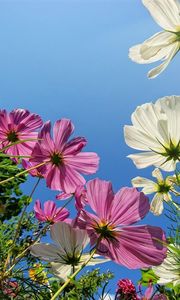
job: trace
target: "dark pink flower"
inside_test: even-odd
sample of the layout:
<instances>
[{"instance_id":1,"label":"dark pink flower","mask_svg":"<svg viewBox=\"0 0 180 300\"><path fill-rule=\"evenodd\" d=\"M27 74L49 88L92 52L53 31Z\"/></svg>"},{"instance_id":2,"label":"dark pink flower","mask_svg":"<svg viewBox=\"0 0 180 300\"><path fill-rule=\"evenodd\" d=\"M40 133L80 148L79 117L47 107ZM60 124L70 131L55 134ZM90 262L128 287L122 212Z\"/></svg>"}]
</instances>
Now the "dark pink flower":
<instances>
[{"instance_id":1,"label":"dark pink flower","mask_svg":"<svg viewBox=\"0 0 180 300\"><path fill-rule=\"evenodd\" d=\"M136 292L136 289L132 281L128 279L120 279L118 283L118 289L116 293L116 299L119 300L123 299L124 300L138 300Z\"/></svg>"},{"instance_id":2,"label":"dark pink flower","mask_svg":"<svg viewBox=\"0 0 180 300\"><path fill-rule=\"evenodd\" d=\"M99 240L97 252L106 256L107 256L118 263L130 268L142 268L160 264L165 258L166 249L161 241L165 241L164 233L161 228L147 225L131 226L136 222L142 219L149 212L149 204L148 199L142 192L138 192L136 188L123 188L114 195L111 183L103 180L95 179L87 183L87 195L88 203L96 215L83 210L80 213L78 224L80 228L85 228L89 235L92 245L96 245Z\"/></svg>"},{"instance_id":3,"label":"dark pink flower","mask_svg":"<svg viewBox=\"0 0 180 300\"><path fill-rule=\"evenodd\" d=\"M23 109L15 109L9 113L5 110L0 110L0 147L1 149L15 142L22 141L20 140L35 139L33 140L19 143L8 148L3 152L11 155L20 156L27 156L31 155L32 150L36 142L37 137L38 133L33 130L35 130L42 126L42 121L39 115L31 113L27 110ZM17 162L19 160L16 158L13 159Z\"/></svg>"},{"instance_id":4,"label":"dark pink flower","mask_svg":"<svg viewBox=\"0 0 180 300\"><path fill-rule=\"evenodd\" d=\"M42 140L38 141L32 153L32 157L31 161L38 164L44 162L45 162L45 170L42 171L46 179L47 186L55 190L61 190L67 193L74 193L77 186L85 184L85 179L79 174L92 174L96 172L98 167L99 158L97 154L92 152L81 152L82 148L86 145L86 140L82 137L73 138L72 140L68 141L68 139L72 133L74 129L74 127L71 121L67 119L57 120L53 128L53 140L50 134L51 126L51 122L46 122L43 127L39 136Z\"/></svg>"},{"instance_id":5,"label":"dark pink flower","mask_svg":"<svg viewBox=\"0 0 180 300\"><path fill-rule=\"evenodd\" d=\"M44 211L42 210L40 201L38 200L37 200L34 206L34 209L36 218L40 221L45 221L53 223L58 223L56 222L64 221L69 215L69 211L65 208L57 208L54 202L50 200L46 201L44 204Z\"/></svg>"}]
</instances>

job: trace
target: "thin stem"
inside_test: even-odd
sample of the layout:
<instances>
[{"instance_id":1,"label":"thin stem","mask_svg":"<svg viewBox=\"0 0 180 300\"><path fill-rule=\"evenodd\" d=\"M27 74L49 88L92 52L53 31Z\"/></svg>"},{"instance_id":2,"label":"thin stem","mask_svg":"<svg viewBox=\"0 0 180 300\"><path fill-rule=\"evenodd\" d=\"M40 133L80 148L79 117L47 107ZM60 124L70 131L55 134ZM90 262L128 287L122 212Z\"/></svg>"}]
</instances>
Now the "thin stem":
<instances>
[{"instance_id":1,"label":"thin stem","mask_svg":"<svg viewBox=\"0 0 180 300\"><path fill-rule=\"evenodd\" d=\"M0 152L2 152L6 150L12 146L26 142L31 141L37 141L42 139L37 138L35 139L31 139L19 140L10 144L9 144L6 146L0 149ZM3 143L2 141L1 144Z\"/></svg>"},{"instance_id":2,"label":"thin stem","mask_svg":"<svg viewBox=\"0 0 180 300\"><path fill-rule=\"evenodd\" d=\"M179 204L177 204L172 200L170 198L170 203L171 203L175 206L177 210L180 210L180 207L177 205Z\"/></svg>"},{"instance_id":3,"label":"thin stem","mask_svg":"<svg viewBox=\"0 0 180 300\"><path fill-rule=\"evenodd\" d=\"M91 253L88 259L73 273L68 279L59 289L50 300L55 300L64 289L77 274L86 266L91 259L95 253L96 252L96 248L94 248L94 249Z\"/></svg>"},{"instance_id":4,"label":"thin stem","mask_svg":"<svg viewBox=\"0 0 180 300\"><path fill-rule=\"evenodd\" d=\"M13 244L15 242L18 236L19 232L19 231L21 224L23 218L27 207L28 207L29 203L25 203L27 204L25 205L20 218L18 224L15 235L13 240ZM28 200L31 199L31 198L33 195L41 179L40 177L39 177L33 188L31 193L28 198Z\"/></svg>"},{"instance_id":5,"label":"thin stem","mask_svg":"<svg viewBox=\"0 0 180 300\"><path fill-rule=\"evenodd\" d=\"M20 227L21 225L22 220L24 216L26 209L29 204L30 203L26 203L26 205L25 205L20 218L18 222L17 227L14 238L13 237L12 245L9 251L8 250L8 254L4 265L4 272L5 270L10 258L10 254L13 249L14 245L15 242L18 236ZM33 188L32 192L31 193L28 198L29 199L31 198L34 192L38 185L41 178L38 178L38 180Z\"/></svg>"},{"instance_id":6,"label":"thin stem","mask_svg":"<svg viewBox=\"0 0 180 300\"><path fill-rule=\"evenodd\" d=\"M0 182L0 184L3 184L12 180L16 178L16 177L20 177L22 175L27 173L32 170L44 165L48 162L46 161L47 162L43 162L35 166L29 168L15 175Z\"/></svg>"}]
</instances>

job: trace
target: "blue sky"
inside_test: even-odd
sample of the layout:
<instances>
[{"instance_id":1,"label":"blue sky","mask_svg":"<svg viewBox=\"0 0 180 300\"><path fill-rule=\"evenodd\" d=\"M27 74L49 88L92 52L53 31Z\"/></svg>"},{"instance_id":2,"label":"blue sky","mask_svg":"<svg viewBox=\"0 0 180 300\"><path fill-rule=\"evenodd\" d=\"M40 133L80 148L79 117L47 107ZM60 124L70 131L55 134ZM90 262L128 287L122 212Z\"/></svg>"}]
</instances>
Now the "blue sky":
<instances>
[{"instance_id":1,"label":"blue sky","mask_svg":"<svg viewBox=\"0 0 180 300\"><path fill-rule=\"evenodd\" d=\"M165 72L153 80L148 80L146 74L152 65L139 65L132 62L128 57L128 48L141 42L153 34L161 30L139 0L86 0L32 1L1 0L0 7L0 107L9 110L20 107L28 109L41 115L44 121L49 119L53 122L63 117L70 118L75 125L75 135L85 136L88 140L87 151L97 152L101 158L99 171L93 176L112 181L115 191L123 186L130 186L131 179L136 176L150 177L153 168L137 170L133 164L126 156L134 151L125 144L123 134L123 126L130 123L130 116L137 106L147 102L154 101L160 97L168 95L179 94L179 82L177 74L179 63L177 56ZM128 270L114 263L102 266L102 271L108 268L115 272L116 277L112 284L112 292L118 279L128 277L134 280L140 279L137 271ZM43 201L54 198L57 193L46 189L45 183L42 183L34 195L34 199L38 198ZM144 222L165 227L166 221L164 215L158 218L149 213ZM30 192L34 180L30 178L25 188L26 193Z\"/></svg>"}]
</instances>

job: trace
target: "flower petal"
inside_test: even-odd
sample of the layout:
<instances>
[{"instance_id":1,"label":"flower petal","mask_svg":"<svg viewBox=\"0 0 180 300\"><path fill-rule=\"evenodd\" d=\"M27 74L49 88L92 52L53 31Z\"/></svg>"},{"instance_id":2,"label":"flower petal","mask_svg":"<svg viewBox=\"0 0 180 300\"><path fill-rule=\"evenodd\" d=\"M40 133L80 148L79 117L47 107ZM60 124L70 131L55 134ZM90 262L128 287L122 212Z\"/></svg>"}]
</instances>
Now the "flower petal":
<instances>
[{"instance_id":1,"label":"flower petal","mask_svg":"<svg viewBox=\"0 0 180 300\"><path fill-rule=\"evenodd\" d=\"M92 174L96 172L98 168L99 162L99 158L97 154L92 152L83 152L75 155L72 155L64 156L64 163L66 164L75 170L81 173L86 174Z\"/></svg>"},{"instance_id":2,"label":"flower petal","mask_svg":"<svg viewBox=\"0 0 180 300\"><path fill-rule=\"evenodd\" d=\"M148 199L142 192L138 192L136 188L129 188L125 187L115 194L114 201L112 202L112 206L110 214L111 214L111 220L113 224L117 224L118 226L123 225L129 225L134 223L140 220L145 217L149 210L149 203Z\"/></svg>"},{"instance_id":3,"label":"flower petal","mask_svg":"<svg viewBox=\"0 0 180 300\"><path fill-rule=\"evenodd\" d=\"M62 151L65 144L70 136L74 130L74 126L70 119L62 119L57 121L56 121L53 128L53 134L55 146L58 151Z\"/></svg>"},{"instance_id":4,"label":"flower petal","mask_svg":"<svg viewBox=\"0 0 180 300\"><path fill-rule=\"evenodd\" d=\"M145 6L149 11L151 15L158 24L163 28L168 31L171 31L176 32L177 28L180 24L180 6L178 0L142 0L142 1Z\"/></svg>"},{"instance_id":5,"label":"flower petal","mask_svg":"<svg viewBox=\"0 0 180 300\"><path fill-rule=\"evenodd\" d=\"M139 187L143 187L142 192L145 194L149 194L153 193L157 191L158 185L154 182L153 181L146 178L140 177L139 176L134 178L131 181L133 186L138 188Z\"/></svg>"},{"instance_id":6,"label":"flower petal","mask_svg":"<svg viewBox=\"0 0 180 300\"><path fill-rule=\"evenodd\" d=\"M152 200L150 207L150 210L154 215L159 216L161 213L162 215L163 207L163 195L164 194L156 193Z\"/></svg>"},{"instance_id":7,"label":"flower petal","mask_svg":"<svg viewBox=\"0 0 180 300\"><path fill-rule=\"evenodd\" d=\"M72 272L72 266L70 265L65 264L61 263L57 263L53 262L51 264L51 269L53 274L64 281L65 281L69 278L67 277L70 276Z\"/></svg>"},{"instance_id":8,"label":"flower petal","mask_svg":"<svg viewBox=\"0 0 180 300\"><path fill-rule=\"evenodd\" d=\"M97 179L92 180L87 183L87 196L88 202L92 209L98 214L99 218L107 220L109 215L111 214L110 209L111 211L112 200L113 202L114 194L112 189L112 185L111 183L107 181L101 180L97 178Z\"/></svg>"},{"instance_id":9,"label":"flower petal","mask_svg":"<svg viewBox=\"0 0 180 300\"><path fill-rule=\"evenodd\" d=\"M74 155L75 155L80 152L87 143L87 140L85 138L81 137L78 137L73 139L67 143L66 144L63 149L63 154L64 156L73 154Z\"/></svg>"},{"instance_id":10,"label":"flower petal","mask_svg":"<svg viewBox=\"0 0 180 300\"><path fill-rule=\"evenodd\" d=\"M58 252L59 254L59 249L54 245L50 244L38 243L30 247L30 251L32 255L38 257L43 260L51 262L59 261L59 257Z\"/></svg>"},{"instance_id":11,"label":"flower petal","mask_svg":"<svg viewBox=\"0 0 180 300\"><path fill-rule=\"evenodd\" d=\"M169 64L170 62L178 51L179 51L180 46L180 42L178 41L168 46L169 50L168 49L169 54L166 57L166 58L163 63L153 69L148 72L148 77L150 78L154 78L158 76L158 75L164 71Z\"/></svg>"},{"instance_id":12,"label":"flower petal","mask_svg":"<svg viewBox=\"0 0 180 300\"><path fill-rule=\"evenodd\" d=\"M120 231L119 238L119 243L117 247L115 247L111 243L109 250L113 257L116 262L121 264L131 269L141 268L145 268L154 265L158 265L165 259L166 249L160 241L165 240L163 232L161 228L145 225L141 226L133 226L125 227Z\"/></svg>"}]
</instances>

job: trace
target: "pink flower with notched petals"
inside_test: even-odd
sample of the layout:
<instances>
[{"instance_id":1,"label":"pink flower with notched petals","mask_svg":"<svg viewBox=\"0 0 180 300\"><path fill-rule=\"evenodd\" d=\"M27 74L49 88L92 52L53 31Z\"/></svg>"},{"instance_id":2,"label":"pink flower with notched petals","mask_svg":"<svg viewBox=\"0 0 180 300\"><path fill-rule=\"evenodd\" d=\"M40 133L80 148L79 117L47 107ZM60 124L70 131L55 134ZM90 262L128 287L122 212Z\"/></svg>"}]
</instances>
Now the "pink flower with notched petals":
<instances>
[{"instance_id":1,"label":"pink flower with notched petals","mask_svg":"<svg viewBox=\"0 0 180 300\"><path fill-rule=\"evenodd\" d=\"M44 211L42 210L40 201L38 200L37 200L34 206L35 215L38 220L47 222L56 223L62 221L64 221L69 215L69 211L65 208L57 208L54 202L50 200L46 201L44 204Z\"/></svg>"},{"instance_id":2,"label":"pink flower with notched petals","mask_svg":"<svg viewBox=\"0 0 180 300\"><path fill-rule=\"evenodd\" d=\"M94 179L87 183L87 195L88 203L96 215L84 210L81 211L78 222L78 226L87 230L91 241L91 245L96 245L98 240L97 252L110 258L118 263L131 269L148 267L154 265L158 265L165 259L166 249L163 243L165 240L164 234L161 228L147 225L131 226L136 222L142 219L149 212L149 204L148 199L142 192L138 192L136 188L123 188L114 195L111 183L109 182L98 179Z\"/></svg>"},{"instance_id":3,"label":"pink flower with notched petals","mask_svg":"<svg viewBox=\"0 0 180 300\"><path fill-rule=\"evenodd\" d=\"M35 130L42 126L42 121L39 115L31 113L27 110L23 109L15 109L9 113L5 110L0 110L0 147L1 149L13 143L23 140L34 139L29 141L18 143L7 148L4 152L11 155L20 156L30 156L33 148L36 142L37 137L38 133L33 130ZM12 159L17 162L18 161L17 157Z\"/></svg>"},{"instance_id":4,"label":"pink flower with notched petals","mask_svg":"<svg viewBox=\"0 0 180 300\"><path fill-rule=\"evenodd\" d=\"M79 174L92 174L96 172L98 167L99 158L97 154L92 152L81 152L82 148L86 145L86 140L82 137L73 138L72 140L68 141L68 139L72 133L74 129L74 127L71 121L67 119L57 120L53 128L53 140L50 133L51 127L51 122L46 122L43 127L39 135L40 139L36 144L32 153L32 159L29 161L39 164L45 162L45 170L41 170L45 178L46 178L47 186L55 190L61 190L67 193L74 193L77 186L85 184L85 179Z\"/></svg>"}]
</instances>

